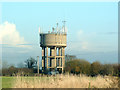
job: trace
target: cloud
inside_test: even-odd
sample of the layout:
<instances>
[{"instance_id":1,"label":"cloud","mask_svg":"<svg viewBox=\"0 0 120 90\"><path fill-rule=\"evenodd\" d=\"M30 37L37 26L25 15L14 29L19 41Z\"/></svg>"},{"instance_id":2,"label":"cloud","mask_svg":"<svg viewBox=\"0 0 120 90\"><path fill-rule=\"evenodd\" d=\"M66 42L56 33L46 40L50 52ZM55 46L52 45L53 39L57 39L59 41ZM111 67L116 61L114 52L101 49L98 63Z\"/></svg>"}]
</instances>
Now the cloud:
<instances>
[{"instance_id":1,"label":"cloud","mask_svg":"<svg viewBox=\"0 0 120 90\"><path fill-rule=\"evenodd\" d=\"M69 41L67 45L68 46L67 51L71 52L74 53L72 52L76 53L83 52L89 52L98 50L95 48L96 44L95 40L96 42L97 33L95 32L86 32L83 30L79 30L75 33L75 37L74 40L76 41Z\"/></svg>"},{"instance_id":2,"label":"cloud","mask_svg":"<svg viewBox=\"0 0 120 90\"><path fill-rule=\"evenodd\" d=\"M83 40L81 41L87 40L96 36L97 35L96 32L84 32L83 30L79 30L76 32L77 38L77 40Z\"/></svg>"},{"instance_id":3,"label":"cloud","mask_svg":"<svg viewBox=\"0 0 120 90\"><path fill-rule=\"evenodd\" d=\"M77 30L79 31L75 32L75 36L73 37L73 41L69 40L71 41L68 40L67 45L66 51L68 51L65 53L74 53L74 54L82 52L89 51L90 50L90 46L91 46L87 37L90 35L88 34L82 30ZM90 38L90 37L89 36L89 38ZM75 41L74 42L74 40L75 40Z\"/></svg>"},{"instance_id":4,"label":"cloud","mask_svg":"<svg viewBox=\"0 0 120 90\"><path fill-rule=\"evenodd\" d=\"M88 50L89 48L89 44L91 44L87 41L90 41L88 39L96 33L86 33L82 30L79 30L76 35L77 35L77 41L80 43L77 44L81 50Z\"/></svg>"},{"instance_id":5,"label":"cloud","mask_svg":"<svg viewBox=\"0 0 120 90\"><path fill-rule=\"evenodd\" d=\"M97 35L118 35L120 33L116 31L109 31L107 32L97 32Z\"/></svg>"},{"instance_id":6,"label":"cloud","mask_svg":"<svg viewBox=\"0 0 120 90\"><path fill-rule=\"evenodd\" d=\"M27 44L27 43L24 39L24 37L20 36L19 32L16 30L16 25L12 23L10 23L6 21L7 22L5 22L2 24L0 24L0 44L5 45L3 44L7 44L11 46L21 47L25 47L25 45L20 45L22 46L16 44Z\"/></svg>"},{"instance_id":7,"label":"cloud","mask_svg":"<svg viewBox=\"0 0 120 90\"><path fill-rule=\"evenodd\" d=\"M88 44L89 46L88 42L83 42L81 43L82 45L82 49L88 49Z\"/></svg>"},{"instance_id":8,"label":"cloud","mask_svg":"<svg viewBox=\"0 0 120 90\"><path fill-rule=\"evenodd\" d=\"M83 33L82 29L81 31L80 29L77 33L78 36L81 36Z\"/></svg>"},{"instance_id":9,"label":"cloud","mask_svg":"<svg viewBox=\"0 0 120 90\"><path fill-rule=\"evenodd\" d=\"M118 34L118 32L107 32L105 33L102 34L111 35Z\"/></svg>"},{"instance_id":10,"label":"cloud","mask_svg":"<svg viewBox=\"0 0 120 90\"><path fill-rule=\"evenodd\" d=\"M90 31L86 32L82 30L78 30L76 33L76 34L75 38L76 42L71 43L70 47L72 47L74 51L77 51L75 52L80 51L91 51L89 52L93 51L91 52L95 51L93 52L100 51L113 51L118 49L114 47L116 46L117 48L116 44L117 45L116 39L117 41L117 37L114 37L114 40L116 41L111 41L112 39L112 37L105 36L108 35L115 35L119 33L115 32L102 32L104 33L100 32L102 33L96 32L88 32ZM115 42L114 43L114 44L111 43ZM104 35L101 35L102 34Z\"/></svg>"}]
</instances>

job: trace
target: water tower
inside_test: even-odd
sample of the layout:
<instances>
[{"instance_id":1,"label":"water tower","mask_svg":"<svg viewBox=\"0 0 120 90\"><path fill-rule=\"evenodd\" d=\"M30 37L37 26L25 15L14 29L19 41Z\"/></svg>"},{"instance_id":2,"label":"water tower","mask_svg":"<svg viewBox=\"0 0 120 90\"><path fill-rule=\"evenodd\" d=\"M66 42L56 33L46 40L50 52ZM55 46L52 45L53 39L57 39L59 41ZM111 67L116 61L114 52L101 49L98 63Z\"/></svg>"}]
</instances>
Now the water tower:
<instances>
[{"instance_id":1,"label":"water tower","mask_svg":"<svg viewBox=\"0 0 120 90\"><path fill-rule=\"evenodd\" d=\"M67 44L67 34L65 28L65 21L63 21L64 24L62 28L59 28L58 26L58 22L56 28L52 28L52 29L51 33L49 30L48 33L40 33L40 46L42 49L42 71L45 72L46 70L49 71L59 71L60 73L63 72L65 64L65 48Z\"/></svg>"}]
</instances>

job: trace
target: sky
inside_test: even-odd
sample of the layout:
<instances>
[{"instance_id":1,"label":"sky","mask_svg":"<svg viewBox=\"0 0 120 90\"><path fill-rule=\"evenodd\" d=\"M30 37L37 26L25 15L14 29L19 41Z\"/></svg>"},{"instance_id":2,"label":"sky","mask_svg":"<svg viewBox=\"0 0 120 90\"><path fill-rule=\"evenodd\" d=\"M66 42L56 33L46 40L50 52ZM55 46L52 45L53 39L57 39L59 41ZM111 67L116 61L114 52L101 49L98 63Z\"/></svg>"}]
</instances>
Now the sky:
<instances>
[{"instance_id":1,"label":"sky","mask_svg":"<svg viewBox=\"0 0 120 90\"><path fill-rule=\"evenodd\" d=\"M1 13L0 15L2 19L1 18L0 29L0 46L1 50L0 53L2 56L2 61L6 61L11 64L15 64L16 65L26 60L30 57L37 59L37 56L40 56L40 61L41 59L41 50L39 42L40 39L38 30L40 26L42 32L48 32L52 27L56 27L56 23L59 23L59 27L62 27L63 23L61 22L64 20L66 21L67 37L67 46L65 50L65 54L74 55L78 57L76 58L84 59L90 62L98 61L102 63L117 63L118 61L118 3L116 2L30 2L2 2L0 7Z\"/></svg>"}]
</instances>

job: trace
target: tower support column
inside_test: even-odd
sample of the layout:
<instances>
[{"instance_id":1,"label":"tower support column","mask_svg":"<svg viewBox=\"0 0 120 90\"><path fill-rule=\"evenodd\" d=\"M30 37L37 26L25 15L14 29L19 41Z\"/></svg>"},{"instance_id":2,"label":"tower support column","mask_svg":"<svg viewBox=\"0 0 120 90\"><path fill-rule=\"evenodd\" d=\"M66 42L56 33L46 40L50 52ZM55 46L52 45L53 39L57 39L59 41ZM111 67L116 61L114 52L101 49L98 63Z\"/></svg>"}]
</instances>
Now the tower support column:
<instances>
[{"instance_id":1,"label":"tower support column","mask_svg":"<svg viewBox=\"0 0 120 90\"><path fill-rule=\"evenodd\" d=\"M43 59L44 57L44 72L46 68L46 60L45 55L46 51L45 50L45 46L44 48L44 54Z\"/></svg>"},{"instance_id":2,"label":"tower support column","mask_svg":"<svg viewBox=\"0 0 120 90\"><path fill-rule=\"evenodd\" d=\"M47 61L46 65L46 69L48 69L48 47L46 47L46 61Z\"/></svg>"},{"instance_id":3,"label":"tower support column","mask_svg":"<svg viewBox=\"0 0 120 90\"><path fill-rule=\"evenodd\" d=\"M54 60L55 64L54 67L56 68L57 67L56 64L56 46L54 49Z\"/></svg>"},{"instance_id":4,"label":"tower support column","mask_svg":"<svg viewBox=\"0 0 120 90\"><path fill-rule=\"evenodd\" d=\"M65 60L65 52L64 54L65 51L63 46L62 49L62 74L64 70Z\"/></svg>"},{"instance_id":5,"label":"tower support column","mask_svg":"<svg viewBox=\"0 0 120 90\"><path fill-rule=\"evenodd\" d=\"M44 65L44 47L42 47L42 71L43 73Z\"/></svg>"},{"instance_id":6,"label":"tower support column","mask_svg":"<svg viewBox=\"0 0 120 90\"><path fill-rule=\"evenodd\" d=\"M61 67L61 57L59 59L59 67ZM61 52L61 48L59 48L59 56L61 56Z\"/></svg>"}]
</instances>

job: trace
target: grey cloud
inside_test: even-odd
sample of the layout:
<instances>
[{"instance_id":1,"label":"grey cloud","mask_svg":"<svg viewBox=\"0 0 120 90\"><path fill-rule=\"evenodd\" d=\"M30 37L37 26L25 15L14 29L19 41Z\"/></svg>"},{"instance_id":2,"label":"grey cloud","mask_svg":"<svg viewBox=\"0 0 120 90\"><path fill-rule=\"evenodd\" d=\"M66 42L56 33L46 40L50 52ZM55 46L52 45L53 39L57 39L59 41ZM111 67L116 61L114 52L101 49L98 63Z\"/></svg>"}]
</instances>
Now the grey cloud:
<instances>
[{"instance_id":1,"label":"grey cloud","mask_svg":"<svg viewBox=\"0 0 120 90\"><path fill-rule=\"evenodd\" d=\"M99 32L98 34L110 35L114 35L119 33L117 32Z\"/></svg>"}]
</instances>

